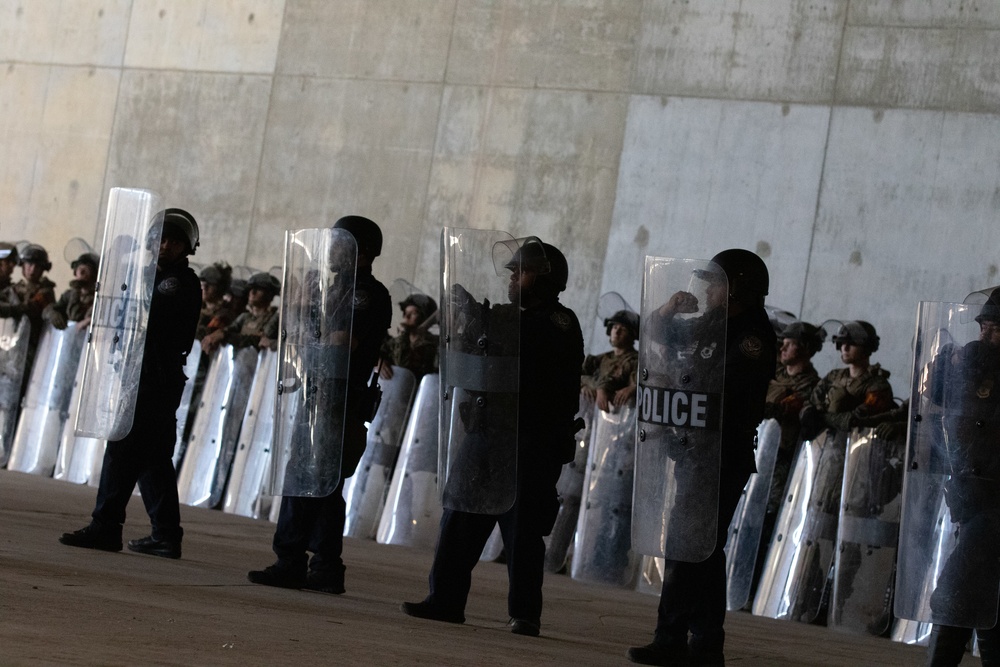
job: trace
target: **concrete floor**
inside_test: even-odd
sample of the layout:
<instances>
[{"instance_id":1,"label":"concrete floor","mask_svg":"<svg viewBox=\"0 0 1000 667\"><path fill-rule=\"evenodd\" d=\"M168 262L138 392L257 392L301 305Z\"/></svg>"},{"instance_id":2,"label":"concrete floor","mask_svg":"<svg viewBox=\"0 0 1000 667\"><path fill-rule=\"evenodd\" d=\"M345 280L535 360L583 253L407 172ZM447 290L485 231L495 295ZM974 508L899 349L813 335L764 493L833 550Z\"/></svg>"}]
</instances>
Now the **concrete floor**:
<instances>
[{"instance_id":1,"label":"concrete floor","mask_svg":"<svg viewBox=\"0 0 1000 667\"><path fill-rule=\"evenodd\" d=\"M431 553L346 539L347 594L340 596L253 586L244 579L248 570L270 564L273 524L183 506L184 558L176 562L127 552L115 554L66 547L56 542L60 533L84 526L96 496L92 488L0 470L0 665L49 664L106 665L130 664L239 665L366 664L393 665L626 665L625 648L649 641L655 620L656 597L635 592L584 585L562 575L546 578L542 638L513 636L506 628L506 569L501 565L483 562L476 568L465 625L457 626L412 619L399 612L400 601L423 599ZM844 635L819 627L752 617L746 613L731 613L727 621L727 659L732 665L922 665L924 650L876 638ZM139 499L131 503L132 518L126 525L125 540L146 535L149 527ZM979 664L968 656L964 664Z\"/></svg>"}]
</instances>

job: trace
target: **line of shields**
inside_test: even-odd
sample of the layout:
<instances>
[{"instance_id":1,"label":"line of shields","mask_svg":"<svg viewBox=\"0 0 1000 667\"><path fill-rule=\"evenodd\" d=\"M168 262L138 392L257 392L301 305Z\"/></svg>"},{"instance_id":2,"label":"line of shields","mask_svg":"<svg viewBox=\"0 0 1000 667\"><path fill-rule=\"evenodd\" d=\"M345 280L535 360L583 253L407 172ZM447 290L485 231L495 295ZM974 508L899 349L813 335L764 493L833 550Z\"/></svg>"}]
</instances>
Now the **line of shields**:
<instances>
[{"instance_id":1,"label":"line of shields","mask_svg":"<svg viewBox=\"0 0 1000 667\"><path fill-rule=\"evenodd\" d=\"M800 446L771 536L762 524L778 445L778 424L767 420L757 429L757 473L749 480L731 524L726 547L729 607L779 619L826 623L838 628L913 642L925 641L932 623L991 628L996 621L1000 574L995 553L1000 462L994 445L999 411L982 378L996 372L977 350L979 305L923 303L919 309L908 438L882 438L871 429L823 433ZM711 262L648 257L644 275L637 403L608 413L580 401L587 427L577 435L577 454L558 481L563 505L548 543L546 566L554 572L567 566L577 580L657 592L663 559L701 561L715 549L720 448L719 422L725 351L725 305L711 305L704 283L726 279ZM178 413L178 482L182 502L247 516L276 518L275 495L329 494L340 483L339 452L320 451L317 435L327 443L343 435L343 413L328 408L345 402L354 266L353 239L338 237L337 230L300 230L286 235L279 351L222 348L211 358L200 394L193 388L200 352L196 343L185 372L190 380ZM433 547L442 506L497 513L512 504L516 447L484 467L477 446L511 438L510 396L516 392L516 363L501 324L483 330L484 314L505 301L495 276L482 278L483 252L496 253L495 231L487 243L444 230L446 300L442 299L442 372L416 380L409 371L395 366L392 380L381 379L383 401L370 426L367 452L343 491L349 507L346 533L388 544ZM0 423L7 468L96 486L105 441L128 432L138 368L112 374L117 384L100 383L143 343L151 272L147 222L160 207L155 194L115 188L110 199L100 272L102 284L122 285L124 294L99 295L88 340L73 328L43 331L27 392L18 410L27 321L0 320ZM696 295L697 309L668 317L661 308L676 290ZM601 299L598 318L629 307L618 294ZM416 289L396 281L394 301ZM482 558L496 557L490 542ZM466 295L451 289L461 279Z\"/></svg>"}]
</instances>

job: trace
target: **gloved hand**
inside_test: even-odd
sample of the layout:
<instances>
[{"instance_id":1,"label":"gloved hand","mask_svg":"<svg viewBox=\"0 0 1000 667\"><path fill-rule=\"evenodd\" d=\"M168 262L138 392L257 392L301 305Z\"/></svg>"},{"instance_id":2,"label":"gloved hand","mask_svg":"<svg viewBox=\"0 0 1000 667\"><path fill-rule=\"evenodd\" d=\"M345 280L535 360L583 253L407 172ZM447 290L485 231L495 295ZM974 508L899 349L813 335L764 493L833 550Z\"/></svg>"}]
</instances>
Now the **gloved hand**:
<instances>
[{"instance_id":1,"label":"gloved hand","mask_svg":"<svg viewBox=\"0 0 1000 667\"><path fill-rule=\"evenodd\" d=\"M824 430L825 424L822 413L814 406L808 404L800 413L800 436L803 441L811 440Z\"/></svg>"},{"instance_id":2,"label":"gloved hand","mask_svg":"<svg viewBox=\"0 0 1000 667\"><path fill-rule=\"evenodd\" d=\"M905 438L907 430L907 422L894 422L890 421L881 423L875 427L875 433L877 437L893 440Z\"/></svg>"}]
</instances>

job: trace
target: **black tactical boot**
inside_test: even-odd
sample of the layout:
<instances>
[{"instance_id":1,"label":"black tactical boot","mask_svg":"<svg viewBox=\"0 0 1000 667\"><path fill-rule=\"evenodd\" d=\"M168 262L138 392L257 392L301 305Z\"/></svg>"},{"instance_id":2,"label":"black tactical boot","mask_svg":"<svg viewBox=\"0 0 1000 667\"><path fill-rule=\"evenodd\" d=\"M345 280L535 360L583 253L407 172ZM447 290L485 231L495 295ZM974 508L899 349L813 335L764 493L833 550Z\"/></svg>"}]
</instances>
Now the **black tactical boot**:
<instances>
[{"instance_id":1,"label":"black tactical boot","mask_svg":"<svg viewBox=\"0 0 1000 667\"><path fill-rule=\"evenodd\" d=\"M410 616L431 620L460 624L465 622L464 614L460 611L449 611L425 600L419 603L405 602L401 604L401 611Z\"/></svg>"},{"instance_id":2,"label":"black tactical boot","mask_svg":"<svg viewBox=\"0 0 1000 667\"><path fill-rule=\"evenodd\" d=\"M306 585L307 581L305 573L297 571L278 562L262 570L250 571L247 576L249 581L256 584L293 589L301 589Z\"/></svg>"},{"instance_id":3,"label":"black tactical boot","mask_svg":"<svg viewBox=\"0 0 1000 667\"><path fill-rule=\"evenodd\" d=\"M513 634L536 637L540 635L540 622L527 619L511 618L508 624L511 628Z\"/></svg>"},{"instance_id":4,"label":"black tactical boot","mask_svg":"<svg viewBox=\"0 0 1000 667\"><path fill-rule=\"evenodd\" d=\"M343 594L345 591L343 575L320 571L309 571L306 576L306 584L301 588L314 591L332 594Z\"/></svg>"},{"instance_id":5,"label":"black tactical boot","mask_svg":"<svg viewBox=\"0 0 1000 667\"><path fill-rule=\"evenodd\" d=\"M129 541L127 545L129 550L134 552L174 559L179 559L181 556L181 543L177 541L159 540L155 539L151 536L147 536L142 538Z\"/></svg>"},{"instance_id":6,"label":"black tactical boot","mask_svg":"<svg viewBox=\"0 0 1000 667\"><path fill-rule=\"evenodd\" d=\"M65 533L58 539L61 543L70 546L114 552L120 552L123 547L120 526L109 528L92 523L82 529L69 533Z\"/></svg>"},{"instance_id":7,"label":"black tactical boot","mask_svg":"<svg viewBox=\"0 0 1000 667\"><path fill-rule=\"evenodd\" d=\"M654 642L645 646L629 648L626 654L630 661L641 664L671 667L686 667L690 665L687 645L679 643L673 644L663 644Z\"/></svg>"}]
</instances>

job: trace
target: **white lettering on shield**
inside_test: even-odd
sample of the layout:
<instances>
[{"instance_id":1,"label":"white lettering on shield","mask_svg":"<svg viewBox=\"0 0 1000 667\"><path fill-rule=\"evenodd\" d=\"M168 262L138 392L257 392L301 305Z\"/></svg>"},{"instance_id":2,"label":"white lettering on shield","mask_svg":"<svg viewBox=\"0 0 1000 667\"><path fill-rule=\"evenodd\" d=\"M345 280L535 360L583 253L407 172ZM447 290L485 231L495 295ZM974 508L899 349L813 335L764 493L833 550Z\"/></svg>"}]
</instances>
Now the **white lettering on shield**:
<instances>
[{"instance_id":1,"label":"white lettering on shield","mask_svg":"<svg viewBox=\"0 0 1000 667\"><path fill-rule=\"evenodd\" d=\"M717 417L718 395L699 392L692 392L676 389L642 386L640 391L639 421L654 424L704 429L717 429Z\"/></svg>"}]
</instances>

